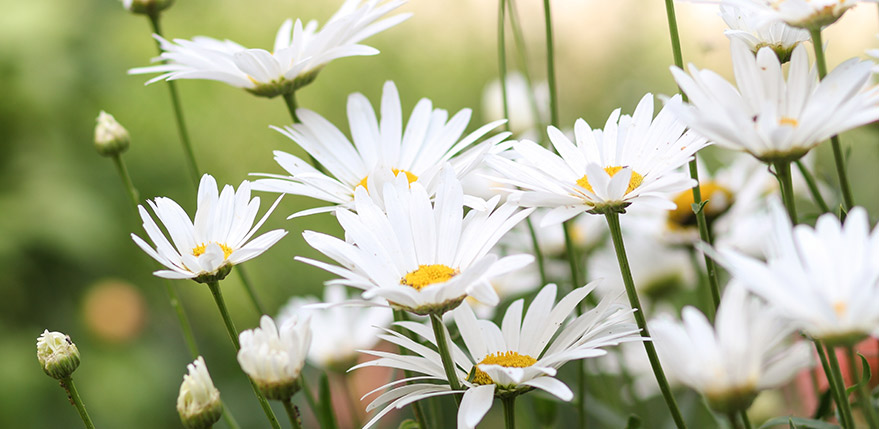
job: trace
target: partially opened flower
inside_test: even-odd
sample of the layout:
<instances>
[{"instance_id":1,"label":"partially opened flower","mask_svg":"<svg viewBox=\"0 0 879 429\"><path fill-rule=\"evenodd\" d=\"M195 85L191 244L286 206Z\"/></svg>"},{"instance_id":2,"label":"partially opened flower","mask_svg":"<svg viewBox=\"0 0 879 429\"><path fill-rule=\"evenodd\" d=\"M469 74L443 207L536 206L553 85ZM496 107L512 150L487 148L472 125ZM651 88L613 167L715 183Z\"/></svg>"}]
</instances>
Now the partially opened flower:
<instances>
[{"instance_id":1,"label":"partially opened flower","mask_svg":"<svg viewBox=\"0 0 879 429\"><path fill-rule=\"evenodd\" d=\"M713 326L701 312L693 307L685 307L682 312L683 324L666 316L650 321L650 331L666 371L673 377L704 395L714 410L729 413L746 410L760 391L778 387L789 381L802 369L812 364L809 344L802 341L793 344L791 336L797 328L776 311L750 294L741 285L733 283L726 288Z\"/></svg>"},{"instance_id":2,"label":"partially opened flower","mask_svg":"<svg viewBox=\"0 0 879 429\"><path fill-rule=\"evenodd\" d=\"M723 32L730 39L738 39L746 43L752 52L757 53L762 47L768 47L772 49L783 63L788 61L794 48L803 42L810 40L809 31L792 27L783 22L774 22L766 25L753 10L722 3L720 7L721 16L729 28Z\"/></svg>"},{"instance_id":3,"label":"partially opened flower","mask_svg":"<svg viewBox=\"0 0 879 429\"><path fill-rule=\"evenodd\" d=\"M312 335L308 316L303 318L295 317L288 318L278 327L272 318L264 314L260 320L260 327L240 332L240 349L236 357L242 369L253 381L267 398L282 401L288 401L300 388L299 379L311 343Z\"/></svg>"},{"instance_id":4,"label":"partially opened flower","mask_svg":"<svg viewBox=\"0 0 879 429\"><path fill-rule=\"evenodd\" d=\"M724 2L742 7L750 10L759 17L761 23L784 22L794 27L809 29L820 29L835 22L849 9L863 2L873 2L877 0L724 0Z\"/></svg>"},{"instance_id":5,"label":"partially opened flower","mask_svg":"<svg viewBox=\"0 0 879 429\"><path fill-rule=\"evenodd\" d=\"M150 80L147 84L162 80L187 79L203 79L220 81L238 87L243 88L256 95L270 97L292 93L297 89L311 82L324 65L335 59L352 56L377 54L378 50L358 43L366 38L393 26L408 18L412 14L401 14L378 21L385 15L406 2L402 0L384 2L380 0L347 0L320 30L316 21L310 21L304 27L300 20L286 20L278 30L272 52L262 49L249 49L232 41L199 36L191 40L175 39L172 43L157 35L153 36L160 42L163 53L153 61L166 61L160 65L131 69L129 74L163 73Z\"/></svg>"},{"instance_id":6,"label":"partially opened flower","mask_svg":"<svg viewBox=\"0 0 879 429\"><path fill-rule=\"evenodd\" d=\"M222 413L223 407L220 397L220 393L213 383L202 356L199 357L187 366L188 373L184 375L177 400L177 410L183 425L188 429L196 429L209 428L218 421Z\"/></svg>"},{"instance_id":7,"label":"partially opened flower","mask_svg":"<svg viewBox=\"0 0 879 429\"><path fill-rule=\"evenodd\" d=\"M524 266L534 259L529 255L515 255L499 258L489 252L502 236L531 212L510 203L498 206L499 197L489 200L483 210L472 210L464 217L464 195L451 167L444 168L434 204L421 183L409 183L404 175L397 176L396 182L385 184L384 201L386 212L369 197L364 186L356 189L354 206L356 213L340 208L336 210L336 215L345 232L346 240L307 230L302 235L311 246L338 262L340 266L300 257L296 259L324 269L342 278L328 282L363 289L363 299L383 298L393 307L420 314L443 313L459 305L468 295L486 304L496 305L498 298L488 280Z\"/></svg>"},{"instance_id":8,"label":"partially opened flower","mask_svg":"<svg viewBox=\"0 0 879 429\"><path fill-rule=\"evenodd\" d=\"M690 64L688 74L676 67L670 68L677 82L690 99L690 103L673 107L680 119L693 129L719 145L735 150L746 151L766 163L789 162L800 158L813 147L835 135L879 119L879 87L871 86L871 62L851 59L835 68L819 83L816 70L810 68L806 48L801 45L794 49L786 82L779 59L771 49L762 47L755 57L744 42L732 39L731 46L733 63L738 89L711 70L700 70Z\"/></svg>"},{"instance_id":9,"label":"partially opened flower","mask_svg":"<svg viewBox=\"0 0 879 429\"><path fill-rule=\"evenodd\" d=\"M167 197L158 197L148 203L167 231L172 241L169 241L143 206L138 207L145 231L155 245L155 249L137 235L131 234L136 244L150 256L168 269L154 272L156 276L171 279L192 279L201 282L223 279L234 265L247 261L260 255L280 240L287 232L283 230L273 230L250 240L274 209L280 200L276 201L258 222L254 223L260 204L260 197L250 198L251 184L246 181L242 182L237 192L229 184L219 193L215 179L206 173L201 180L198 191L198 207L193 221L177 203Z\"/></svg>"},{"instance_id":10,"label":"partially opened flower","mask_svg":"<svg viewBox=\"0 0 879 429\"><path fill-rule=\"evenodd\" d=\"M559 155L531 141L516 142L513 147L521 156L516 162L499 156L488 157L489 164L505 177L504 183L521 188L518 201L524 206L552 207L552 211L543 218L541 225L548 225L564 221L584 212L622 211L633 202L672 210L676 207L668 198L668 194L690 189L696 184L689 176L676 170L690 159L694 153L706 145L705 139L685 129L685 125L677 120L670 111L669 106L680 104L680 96L673 97L654 119L653 94L647 94L640 101L633 115L620 115L620 109L615 110L608 119L603 130L593 129L581 118L576 121L574 129L576 142L572 143L561 131L554 127L548 127L549 138Z\"/></svg>"},{"instance_id":11,"label":"partially opened flower","mask_svg":"<svg viewBox=\"0 0 879 429\"><path fill-rule=\"evenodd\" d=\"M470 150L466 150L493 129L502 124L503 120L492 122L462 137L471 117L471 109L463 109L449 119L447 110L433 108L430 99L420 99L404 127L400 97L393 81L384 83L381 105L381 120L377 119L376 114L366 97L358 92L348 97L348 115L353 143L337 128L318 114L306 109L296 110L301 122L277 130L294 141L323 166L331 176L323 174L298 157L282 151L275 151L275 161L291 175L263 175L271 178L256 180L253 189L313 197L337 205L351 207L356 189L362 187L381 204L384 184L393 181L396 176L403 175L410 182L419 182L431 195L435 190L440 171L446 162L452 163L458 177L462 177L482 159L482 155L495 144L505 139L511 133L500 133ZM333 206L300 212L295 215L335 210Z\"/></svg>"},{"instance_id":12,"label":"partially opened flower","mask_svg":"<svg viewBox=\"0 0 879 429\"><path fill-rule=\"evenodd\" d=\"M488 320L479 320L466 302L453 312L454 320L466 347L466 352L452 344L456 376L465 388L457 418L458 428L474 428L489 410L495 397L514 397L534 389L544 390L562 400L570 401L574 394L566 384L555 377L559 368L570 361L601 356L607 353L603 348L641 339L631 317L632 311L613 303L613 299L602 301L594 308L566 323L576 307L594 288L594 284L575 289L556 304L557 287L551 283L541 290L523 315L524 300L517 300L508 307L500 327ZM428 397L460 393L450 389L436 346L435 337L429 327L413 322L399 322L398 326L411 331L428 341L435 348L426 347L395 331L389 330L380 338L412 351L407 355L376 351L363 352L379 358L359 365L351 369L375 366L409 370L417 374L409 379L398 380L374 390L371 394L386 388L392 389L373 399L367 411L383 407L364 427L369 427L391 410Z\"/></svg>"},{"instance_id":13,"label":"partially opened flower","mask_svg":"<svg viewBox=\"0 0 879 429\"><path fill-rule=\"evenodd\" d=\"M772 209L773 227L764 244L765 262L724 247L718 249L720 263L726 266L732 276L745 284L751 291L765 299L808 335L831 346L853 345L869 335L879 336L879 263L879 229L874 229L871 233L866 210L858 206L849 212L844 225L832 214L821 215L814 228L803 224L792 227L784 211L776 201Z\"/></svg>"},{"instance_id":14,"label":"partially opened flower","mask_svg":"<svg viewBox=\"0 0 879 429\"><path fill-rule=\"evenodd\" d=\"M36 344L38 360L45 373L51 377L61 380L67 378L79 367L81 359L79 351L68 335L55 331L50 332L46 329L38 338Z\"/></svg>"}]
</instances>

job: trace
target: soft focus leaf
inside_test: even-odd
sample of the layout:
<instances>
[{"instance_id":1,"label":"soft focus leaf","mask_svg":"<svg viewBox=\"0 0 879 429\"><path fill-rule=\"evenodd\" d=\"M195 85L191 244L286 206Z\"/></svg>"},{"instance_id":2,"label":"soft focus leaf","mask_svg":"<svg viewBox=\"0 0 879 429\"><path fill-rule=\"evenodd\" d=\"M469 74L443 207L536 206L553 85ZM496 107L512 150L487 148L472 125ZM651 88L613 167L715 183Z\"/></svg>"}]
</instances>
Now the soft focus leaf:
<instances>
[{"instance_id":1,"label":"soft focus leaf","mask_svg":"<svg viewBox=\"0 0 879 429\"><path fill-rule=\"evenodd\" d=\"M838 429L838 426L821 420L817 420L798 417L783 416L771 419L760 426L760 429L768 429L780 426L788 426L789 428L812 429Z\"/></svg>"}]
</instances>

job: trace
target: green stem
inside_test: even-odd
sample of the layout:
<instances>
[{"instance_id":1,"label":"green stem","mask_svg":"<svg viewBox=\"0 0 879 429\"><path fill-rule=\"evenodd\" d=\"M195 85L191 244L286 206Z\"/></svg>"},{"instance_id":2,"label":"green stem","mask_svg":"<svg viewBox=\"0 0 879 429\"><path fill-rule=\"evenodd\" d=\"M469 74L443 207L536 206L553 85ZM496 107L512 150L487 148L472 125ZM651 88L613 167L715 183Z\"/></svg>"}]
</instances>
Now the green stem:
<instances>
[{"instance_id":1,"label":"green stem","mask_svg":"<svg viewBox=\"0 0 879 429\"><path fill-rule=\"evenodd\" d=\"M192 328L185 311L180 301L176 290L169 280L164 280L166 291L169 297L170 303L175 312L188 348L193 359L197 359L200 354L192 330Z\"/></svg>"},{"instance_id":2,"label":"green stem","mask_svg":"<svg viewBox=\"0 0 879 429\"><path fill-rule=\"evenodd\" d=\"M233 323L224 300L218 281L211 281L207 283L223 320L228 334L232 342L235 347L236 351L240 350L240 345L236 329ZM253 391L257 398L272 427L276 429L280 429L280 425L271 408L262 393L250 377L247 377L250 383Z\"/></svg>"},{"instance_id":3,"label":"green stem","mask_svg":"<svg viewBox=\"0 0 879 429\"><path fill-rule=\"evenodd\" d=\"M835 377L833 377L833 372L828 361L823 344L818 340L813 339L817 353L818 353L820 362L828 382L834 402L836 403L839 410L840 420L841 425L845 428L849 428L850 426L844 417L841 404L845 401L840 394L840 391L835 381Z\"/></svg>"},{"instance_id":4,"label":"green stem","mask_svg":"<svg viewBox=\"0 0 879 429\"><path fill-rule=\"evenodd\" d=\"M502 400L504 410L505 422L505 429L515 429L515 402L516 396L510 395L512 396L503 397Z\"/></svg>"},{"instance_id":5,"label":"green stem","mask_svg":"<svg viewBox=\"0 0 879 429\"><path fill-rule=\"evenodd\" d=\"M579 258L579 253L573 238L573 234L574 220L570 220L563 223L564 236L571 277L571 291L584 285L581 277L579 267L580 263Z\"/></svg>"},{"instance_id":6,"label":"green stem","mask_svg":"<svg viewBox=\"0 0 879 429\"><path fill-rule=\"evenodd\" d=\"M171 80L166 81L168 86L180 139L184 149L193 183L198 186L201 174L197 164L186 126L175 82ZM148 15L154 33L162 37L160 24L159 13ZM160 43L156 41L157 47L160 55L162 50Z\"/></svg>"},{"instance_id":7,"label":"green stem","mask_svg":"<svg viewBox=\"0 0 879 429\"><path fill-rule=\"evenodd\" d=\"M67 393L71 404L75 406L84 424L85 428L90 429L94 429L95 427L91 419L88 414L83 402L79 395L72 378L70 376L60 380L60 383Z\"/></svg>"},{"instance_id":8,"label":"green stem","mask_svg":"<svg viewBox=\"0 0 879 429\"><path fill-rule=\"evenodd\" d=\"M559 120L557 93L555 74L554 50L552 24L550 4L549 0L543 0L545 23L546 43L547 65L547 77L549 90L550 108L550 121L551 125L558 126Z\"/></svg>"},{"instance_id":9,"label":"green stem","mask_svg":"<svg viewBox=\"0 0 879 429\"><path fill-rule=\"evenodd\" d=\"M640 330L641 336L646 339L650 337L644 313L634 284L625 249L619 221L619 213L610 212L605 215L610 231L630 305L635 309L633 315ZM660 363L653 342L648 340L643 342L649 361L666 403L678 428L685 428L686 426Z\"/></svg>"},{"instance_id":10,"label":"green stem","mask_svg":"<svg viewBox=\"0 0 879 429\"><path fill-rule=\"evenodd\" d=\"M540 247L537 234L530 216L526 218L526 225L529 231L532 243L532 247L534 252L540 277L541 285L546 285L548 281L545 264L545 257Z\"/></svg>"},{"instance_id":11,"label":"green stem","mask_svg":"<svg viewBox=\"0 0 879 429\"><path fill-rule=\"evenodd\" d=\"M833 348L829 346L826 346L828 360L830 368L832 372L828 377L833 377L834 381L833 382L836 386L839 397L839 401L840 413L843 417L843 427L848 428L854 428L854 421L852 415L851 407L848 399L848 395L845 390L845 386L836 354Z\"/></svg>"},{"instance_id":12,"label":"green stem","mask_svg":"<svg viewBox=\"0 0 879 429\"><path fill-rule=\"evenodd\" d=\"M352 395L355 391L349 382L345 374L340 374L339 377L341 381L342 388L344 396L350 409L351 425L353 427L363 427L361 422L357 404Z\"/></svg>"},{"instance_id":13,"label":"green stem","mask_svg":"<svg viewBox=\"0 0 879 429\"><path fill-rule=\"evenodd\" d=\"M289 112L292 120L294 124L299 124L301 122L296 112L298 105L296 99L295 92L291 92L287 93L283 93L283 97ZM310 163L320 172L326 175L328 173L323 166L309 153Z\"/></svg>"},{"instance_id":14,"label":"green stem","mask_svg":"<svg viewBox=\"0 0 879 429\"><path fill-rule=\"evenodd\" d=\"M805 180L815 203L818 205L822 213L826 213L830 212L829 207L823 198L817 186L815 179L802 162L801 160L797 160L796 163L798 169Z\"/></svg>"},{"instance_id":15,"label":"green stem","mask_svg":"<svg viewBox=\"0 0 879 429\"><path fill-rule=\"evenodd\" d=\"M752 425L745 409L740 412L741 419L743 423L745 429L752 429Z\"/></svg>"},{"instance_id":16,"label":"green stem","mask_svg":"<svg viewBox=\"0 0 879 429\"><path fill-rule=\"evenodd\" d=\"M299 413L297 407L293 405L291 400L287 399L289 400L282 401L282 402L290 420L293 429L301 429L301 424L299 420Z\"/></svg>"},{"instance_id":17,"label":"green stem","mask_svg":"<svg viewBox=\"0 0 879 429\"><path fill-rule=\"evenodd\" d=\"M856 358L854 346L846 347L847 358L852 380L851 381L852 385L859 384L857 394L863 414L867 422L870 429L877 429L879 426L879 418L877 418L876 411L872 404L869 389L867 383L859 383L863 376L859 374L860 363Z\"/></svg>"},{"instance_id":18,"label":"green stem","mask_svg":"<svg viewBox=\"0 0 879 429\"><path fill-rule=\"evenodd\" d=\"M420 429L427 429L428 427L425 415L420 403L418 402L412 402L413 413ZM393 310L394 322L406 321L405 313L401 310ZM414 334L409 331L402 328L397 328L398 332L402 333L410 339L417 342ZM399 351L401 355L405 355L410 354L409 350L404 347L400 346ZM404 375L405 378L410 378L413 376L411 371L405 370Z\"/></svg>"},{"instance_id":19,"label":"green stem","mask_svg":"<svg viewBox=\"0 0 879 429\"><path fill-rule=\"evenodd\" d=\"M665 4L670 37L673 53L675 65L679 68L683 69L683 61L681 44L676 18L673 0L665 0ZM682 94L683 97L686 97L686 94Z\"/></svg>"},{"instance_id":20,"label":"green stem","mask_svg":"<svg viewBox=\"0 0 879 429\"><path fill-rule=\"evenodd\" d=\"M244 266L239 265L235 267L237 272L246 292L254 307L257 312L261 315L268 314L258 298L255 292L255 289L252 284L249 277L244 270Z\"/></svg>"},{"instance_id":21,"label":"green stem","mask_svg":"<svg viewBox=\"0 0 879 429\"><path fill-rule=\"evenodd\" d=\"M781 186L782 196L785 207L787 210L791 221L793 225L797 224L798 220L792 182L791 167L789 162L785 161L781 161L776 163L775 164L776 174Z\"/></svg>"},{"instance_id":22,"label":"green stem","mask_svg":"<svg viewBox=\"0 0 879 429\"><path fill-rule=\"evenodd\" d=\"M727 413L727 417L730 423L732 429L743 429L742 425L739 421L737 417L737 413L733 412Z\"/></svg>"},{"instance_id":23,"label":"green stem","mask_svg":"<svg viewBox=\"0 0 879 429\"><path fill-rule=\"evenodd\" d=\"M850 210L854 205L850 184L847 175L845 167L845 160L841 148L838 135L831 137L831 144L833 151L836 170L846 212ZM810 30L819 76L822 81L827 74L827 69L826 60L824 55L822 38L820 28Z\"/></svg>"},{"instance_id":24,"label":"green stem","mask_svg":"<svg viewBox=\"0 0 879 429\"><path fill-rule=\"evenodd\" d=\"M301 374L298 380L300 386L300 390L302 391L310 410L315 416L323 428L326 426L326 422L323 421L322 413L320 411L316 401L313 395L311 390L308 385L307 379L304 374Z\"/></svg>"},{"instance_id":25,"label":"green stem","mask_svg":"<svg viewBox=\"0 0 879 429\"><path fill-rule=\"evenodd\" d=\"M234 418L229 410L227 405L221 400L223 406L222 417L226 422L227 426L231 429L240 429L240 426Z\"/></svg>"},{"instance_id":26,"label":"green stem","mask_svg":"<svg viewBox=\"0 0 879 429\"><path fill-rule=\"evenodd\" d=\"M504 125L505 131L510 131L509 116L508 96L506 80L506 54L505 31L505 0L499 0L498 15L498 50L499 72L500 83L502 98L502 109L504 117L508 120Z\"/></svg>"},{"instance_id":27,"label":"green stem","mask_svg":"<svg viewBox=\"0 0 879 429\"><path fill-rule=\"evenodd\" d=\"M456 373L455 364L452 357L450 348L446 334L445 328L441 319L441 315L432 313L430 318L437 344L437 348L440 355L445 372L450 386L452 390L461 390L461 386ZM461 396L455 395L456 403L460 405Z\"/></svg>"},{"instance_id":28,"label":"green stem","mask_svg":"<svg viewBox=\"0 0 879 429\"><path fill-rule=\"evenodd\" d=\"M125 164L121 158L120 154L117 154L112 157L118 173L122 181L126 191L132 202L135 209L139 203L139 198L137 190L134 186Z\"/></svg>"},{"instance_id":29,"label":"green stem","mask_svg":"<svg viewBox=\"0 0 879 429\"><path fill-rule=\"evenodd\" d=\"M515 0L507 0L507 7L509 12L511 29L515 40L518 54L519 66L521 70L527 86L527 97L535 123L539 130L543 130L546 128L542 121L539 108L534 90L533 81L528 66L528 61L527 48L515 4Z\"/></svg>"},{"instance_id":30,"label":"green stem","mask_svg":"<svg viewBox=\"0 0 879 429\"><path fill-rule=\"evenodd\" d=\"M703 290L702 285L707 285L709 283L707 274L703 270L699 259L698 250L693 246L689 246L691 263L695 272L697 273L698 281L697 285L698 285L700 291L698 298L699 305L707 310L703 313L711 320L714 320L716 309L714 302L713 292L710 297L703 292L701 292Z\"/></svg>"}]
</instances>

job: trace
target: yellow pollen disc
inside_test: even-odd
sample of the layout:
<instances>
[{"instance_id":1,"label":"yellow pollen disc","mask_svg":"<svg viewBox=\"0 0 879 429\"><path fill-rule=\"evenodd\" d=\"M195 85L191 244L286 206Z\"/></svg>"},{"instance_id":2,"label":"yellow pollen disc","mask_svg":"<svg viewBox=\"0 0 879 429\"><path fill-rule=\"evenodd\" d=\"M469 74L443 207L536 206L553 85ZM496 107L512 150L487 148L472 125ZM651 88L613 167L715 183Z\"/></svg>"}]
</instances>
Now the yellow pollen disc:
<instances>
[{"instance_id":1,"label":"yellow pollen disc","mask_svg":"<svg viewBox=\"0 0 879 429\"><path fill-rule=\"evenodd\" d=\"M729 189L722 185L712 181L700 183L701 193L703 200L711 200L704 207L704 212L709 218L718 216L725 212L729 207L734 197L733 193ZM692 208L694 201L692 190L687 190L678 194L673 200L677 207L669 213L668 220L671 227L683 227L695 225L695 214ZM717 201L720 196L720 193L726 200L723 206L721 201Z\"/></svg>"},{"instance_id":2,"label":"yellow pollen disc","mask_svg":"<svg viewBox=\"0 0 879 429\"><path fill-rule=\"evenodd\" d=\"M202 243L192 249L192 254L197 257L200 256L206 252L207 243ZM228 258L234 251L228 246L224 244L217 243L221 248L224 254L224 260Z\"/></svg>"},{"instance_id":3,"label":"yellow pollen disc","mask_svg":"<svg viewBox=\"0 0 879 429\"><path fill-rule=\"evenodd\" d=\"M474 365L470 377L473 383L483 385L495 383L488 374L478 368L478 365L483 364L499 365L505 367L525 368L535 364L537 360L530 356L526 355L522 355L513 351L499 352L488 355L476 365Z\"/></svg>"},{"instance_id":4,"label":"yellow pollen disc","mask_svg":"<svg viewBox=\"0 0 879 429\"><path fill-rule=\"evenodd\" d=\"M834 303L833 308L835 312L838 317L843 317L847 309L847 306L845 302L838 301Z\"/></svg>"},{"instance_id":5,"label":"yellow pollen disc","mask_svg":"<svg viewBox=\"0 0 879 429\"><path fill-rule=\"evenodd\" d=\"M794 127L798 126L798 121L794 118L786 117L782 117L779 121L780 126L781 125L786 125Z\"/></svg>"},{"instance_id":6,"label":"yellow pollen disc","mask_svg":"<svg viewBox=\"0 0 879 429\"><path fill-rule=\"evenodd\" d=\"M430 265L420 265L419 268L406 274L401 281L402 284L410 286L417 290L420 290L425 287L430 285L447 281L459 273L457 270L442 264L432 264Z\"/></svg>"},{"instance_id":7,"label":"yellow pollen disc","mask_svg":"<svg viewBox=\"0 0 879 429\"><path fill-rule=\"evenodd\" d=\"M405 173L407 179L410 184L418 180L418 176L408 171L392 168L391 170L395 177L400 173ZM367 181L368 175L359 182L357 186L362 186L368 191Z\"/></svg>"},{"instance_id":8,"label":"yellow pollen disc","mask_svg":"<svg viewBox=\"0 0 879 429\"><path fill-rule=\"evenodd\" d=\"M643 176L633 170L629 183L625 193L626 194L630 193L639 186L640 186L643 181ZM576 184L593 193L595 192L588 180L587 175L584 175L583 177L577 180ZM612 177L624 168L621 166L610 166L603 169Z\"/></svg>"}]
</instances>

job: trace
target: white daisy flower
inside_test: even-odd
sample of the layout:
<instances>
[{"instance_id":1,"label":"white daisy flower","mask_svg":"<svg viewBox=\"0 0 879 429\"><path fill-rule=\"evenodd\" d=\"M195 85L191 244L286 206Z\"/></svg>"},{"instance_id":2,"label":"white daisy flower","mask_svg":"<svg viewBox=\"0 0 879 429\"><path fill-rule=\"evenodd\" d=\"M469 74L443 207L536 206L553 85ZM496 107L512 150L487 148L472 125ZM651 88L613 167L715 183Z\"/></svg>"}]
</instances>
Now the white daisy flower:
<instances>
[{"instance_id":1,"label":"white daisy flower","mask_svg":"<svg viewBox=\"0 0 879 429\"><path fill-rule=\"evenodd\" d=\"M341 267L301 257L297 259L334 273L343 278L326 283L345 285L365 290L362 297L367 300L377 296L386 299L391 306L419 314L442 313L455 307L469 295L486 304L496 305L498 298L489 281L493 278L522 267L533 260L532 255L515 255L499 258L488 253L502 236L531 212L510 203L498 206L498 197L488 201L484 210L472 210L464 217L462 188L450 166L443 170L434 205L424 187L418 182L409 184L405 176L399 175L395 182L386 184L383 203L387 213L369 197L365 188L361 187L355 192L354 212L340 208L335 213L345 232L347 241L312 231L304 231L303 236L311 246L338 262Z\"/></svg>"},{"instance_id":2,"label":"white daisy flower","mask_svg":"<svg viewBox=\"0 0 879 429\"><path fill-rule=\"evenodd\" d=\"M820 29L835 22L845 12L859 3L868 2L876 2L876 0L723 0L727 3L751 10L759 18L761 23L784 22L791 26L808 29Z\"/></svg>"},{"instance_id":3,"label":"white daisy flower","mask_svg":"<svg viewBox=\"0 0 879 429\"><path fill-rule=\"evenodd\" d=\"M276 36L273 50L251 49L229 40L220 40L203 36L197 36L191 40L177 39L170 42L157 35L153 35L160 43L163 53L152 61L166 61L161 65L130 69L129 74L163 73L147 82L148 84L161 80L188 79L203 79L220 81L246 90L256 95L268 97L291 93L312 81L324 65L337 58L362 55L376 55L378 50L358 43L366 38L391 27L409 18L411 14L400 14L378 21L382 17L403 4L405 0L394 0L387 2L380 0L346 0L339 10L334 14L323 28L319 29L316 21L310 21L305 25L298 19L294 22L289 19L282 24Z\"/></svg>"},{"instance_id":4,"label":"white daisy flower","mask_svg":"<svg viewBox=\"0 0 879 429\"><path fill-rule=\"evenodd\" d=\"M874 62L879 61L879 49L870 49L866 51L866 54L871 57ZM873 71L875 73L879 73L879 65L874 64Z\"/></svg>"},{"instance_id":5,"label":"white daisy flower","mask_svg":"<svg viewBox=\"0 0 879 429\"><path fill-rule=\"evenodd\" d=\"M198 356L195 361L187 365L188 373L184 375L177 400L177 411L185 428L202 428L209 427L218 421L222 414L223 406L220 400L220 393L213 383L202 356Z\"/></svg>"},{"instance_id":6,"label":"white daisy flower","mask_svg":"<svg viewBox=\"0 0 879 429\"><path fill-rule=\"evenodd\" d=\"M791 226L787 216L776 199L772 207L773 228L764 245L765 262L724 247L718 247L718 262L725 266L733 277L743 282L751 291L765 299L810 336L824 342L829 346L854 344L869 335L879 336L879 263L879 228L871 232L866 210L856 207L850 211L843 226L833 214L825 214L818 218L815 228L805 225Z\"/></svg>"},{"instance_id":7,"label":"white daisy flower","mask_svg":"<svg viewBox=\"0 0 879 429\"><path fill-rule=\"evenodd\" d=\"M502 124L503 120L490 123L461 138L471 118L471 109L463 109L448 120L448 111L432 108L431 100L421 99L416 105L404 130L400 97L393 81L384 83L380 122L367 98L359 93L350 95L348 101L348 115L353 143L337 128L318 114L306 109L297 109L297 115L302 122L277 130L295 142L325 167L332 177L319 172L308 163L293 155L280 151L274 151L276 160L291 176L262 174L272 178L256 180L253 189L307 196L351 208L356 188L363 187L380 203L384 183L392 182L397 175L403 175L411 182L418 181L433 195L440 170L445 162L452 162L458 177L462 177L482 159L482 154L511 134L502 132L469 151L463 151L490 131ZM332 211L336 207L330 206L299 212L295 216Z\"/></svg>"},{"instance_id":8,"label":"white daisy flower","mask_svg":"<svg viewBox=\"0 0 879 429\"><path fill-rule=\"evenodd\" d=\"M791 335L796 328L771 308L747 292L741 285L733 283L727 286L717 312L715 326L696 308L688 306L682 310L682 323L665 316L650 321L649 328L654 342L662 360L664 369L672 376L704 395L715 410L728 413L746 409L760 391L778 387L789 381L802 369L812 364L809 344L802 341L790 345Z\"/></svg>"},{"instance_id":9,"label":"white daisy flower","mask_svg":"<svg viewBox=\"0 0 879 429\"><path fill-rule=\"evenodd\" d=\"M782 22L776 22L766 25L762 23L758 16L753 10L722 3L720 7L720 15L729 28L723 32L730 39L738 39L746 43L752 52L757 53L762 47L770 47L776 54L782 63L788 61L794 48L803 42L810 40L810 35L808 31L790 26Z\"/></svg>"},{"instance_id":10,"label":"white daisy flower","mask_svg":"<svg viewBox=\"0 0 879 429\"><path fill-rule=\"evenodd\" d=\"M486 159L491 166L505 177L504 183L523 189L518 194L520 205L554 208L541 221L542 226L558 223L569 219L585 211L597 213L609 210L619 211L636 202L667 209L675 207L666 195L692 188L696 183L689 176L676 170L690 159L694 153L706 145L706 139L685 130L685 125L677 120L670 111L669 106L680 104L680 97L676 96L653 118L654 107L653 94L647 94L641 100L632 116L620 115L620 109L614 110L603 129L592 130L584 120L578 119L574 127L576 144L572 143L560 130L551 126L547 129L550 140L560 156L530 141L516 142L513 147L521 156L518 163L495 155Z\"/></svg>"},{"instance_id":11,"label":"white daisy flower","mask_svg":"<svg viewBox=\"0 0 879 429\"><path fill-rule=\"evenodd\" d=\"M683 122L717 144L735 150L745 151L765 162L787 162L798 159L813 147L835 135L879 119L879 87L871 86L871 62L851 58L832 71L819 83L816 69L810 69L806 48L802 45L794 49L786 82L783 76L782 67L774 52L767 48L761 49L755 57L744 42L732 39L731 46L733 63L738 89L710 70L700 70L691 64L688 74L676 67L670 68L677 82L690 99L690 103L672 107Z\"/></svg>"},{"instance_id":12,"label":"white daisy flower","mask_svg":"<svg viewBox=\"0 0 879 429\"><path fill-rule=\"evenodd\" d=\"M212 176L204 174L199 185L197 211L193 222L178 204L169 198L158 197L148 203L167 231L171 242L166 237L143 206L138 206L145 231L156 247L155 249L137 235L130 234L135 243L149 255L168 269L154 272L156 276L171 279L192 279L201 282L223 279L233 266L257 257L280 240L287 232L279 229L268 232L250 240L281 200L277 199L254 227L253 223L260 206L260 197L250 198L251 184L247 181L243 181L236 192L231 185L226 185L222 192L218 194L217 183Z\"/></svg>"},{"instance_id":13,"label":"white daisy flower","mask_svg":"<svg viewBox=\"0 0 879 429\"><path fill-rule=\"evenodd\" d=\"M555 304L557 288L552 283L541 290L523 315L523 300L516 300L506 311L501 328L488 320L479 320L466 302L452 313L466 348L466 354L452 342L452 355L456 365L455 371L460 383L465 387L457 418L458 428L474 428L489 410L495 397L523 394L535 388L543 390L565 401L573 400L573 391L555 376L558 369L569 361L606 355L602 348L630 341L640 341L639 330L631 321L631 311L607 299L577 318L565 323L577 306L594 288L594 283L574 290ZM380 338L412 351L412 356L378 351L364 351L379 358L356 366L352 370L369 366L403 369L420 374L412 378L395 381L370 392L367 396L386 388L395 387L375 398L367 408L367 412L384 406L364 427L369 427L391 410L428 397L461 393L450 390L439 354L434 350L436 343L432 330L426 326L412 322L398 322L398 326L408 329L428 341L434 348L422 345L395 331L387 330ZM419 383L427 380L437 381L441 384ZM410 381L415 383L394 387Z\"/></svg>"},{"instance_id":14,"label":"white daisy flower","mask_svg":"<svg viewBox=\"0 0 879 429\"><path fill-rule=\"evenodd\" d=\"M300 318L294 316L288 319L278 327L270 316L263 315L260 320L260 327L239 333L240 349L236 357L242 369L253 381L267 398L277 400L287 400L299 390L298 380L312 340L312 333L308 317Z\"/></svg>"},{"instance_id":15,"label":"white daisy flower","mask_svg":"<svg viewBox=\"0 0 879 429\"><path fill-rule=\"evenodd\" d=\"M376 329L389 326L393 319L392 312L385 308L372 306L368 307L338 306L332 304L339 304L349 301L344 287L337 285L325 287L323 301L327 306L323 308L313 307L318 301L313 298L293 297L279 312L278 320L281 325L293 317L310 317L313 342L308 350L307 359L310 364L323 369L345 370L356 361L358 350L373 348L378 341Z\"/></svg>"}]
</instances>

